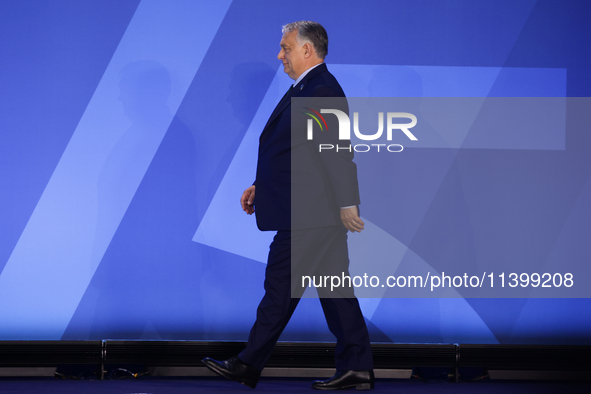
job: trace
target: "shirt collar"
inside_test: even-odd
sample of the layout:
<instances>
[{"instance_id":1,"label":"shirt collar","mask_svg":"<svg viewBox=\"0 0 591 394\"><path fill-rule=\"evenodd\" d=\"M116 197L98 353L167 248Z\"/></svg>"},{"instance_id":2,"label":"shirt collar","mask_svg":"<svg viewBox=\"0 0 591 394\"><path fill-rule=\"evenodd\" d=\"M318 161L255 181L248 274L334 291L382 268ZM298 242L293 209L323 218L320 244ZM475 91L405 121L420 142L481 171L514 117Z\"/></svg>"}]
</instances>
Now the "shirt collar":
<instances>
[{"instance_id":1,"label":"shirt collar","mask_svg":"<svg viewBox=\"0 0 591 394\"><path fill-rule=\"evenodd\" d=\"M311 67L302 73L298 78L293 84L292 86L295 87L298 83L302 81L303 79L310 71L324 63L323 62Z\"/></svg>"}]
</instances>

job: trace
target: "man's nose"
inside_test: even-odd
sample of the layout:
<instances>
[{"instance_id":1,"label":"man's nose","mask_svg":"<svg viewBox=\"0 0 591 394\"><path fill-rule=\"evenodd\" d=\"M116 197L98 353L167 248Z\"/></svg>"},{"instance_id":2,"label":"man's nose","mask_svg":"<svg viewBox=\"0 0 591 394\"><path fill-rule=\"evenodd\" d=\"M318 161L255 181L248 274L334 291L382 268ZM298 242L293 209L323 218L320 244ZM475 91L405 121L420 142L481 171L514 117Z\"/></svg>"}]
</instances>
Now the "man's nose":
<instances>
[{"instance_id":1,"label":"man's nose","mask_svg":"<svg viewBox=\"0 0 591 394\"><path fill-rule=\"evenodd\" d=\"M281 49L277 56L278 60L282 60L284 57L284 53L283 49Z\"/></svg>"}]
</instances>

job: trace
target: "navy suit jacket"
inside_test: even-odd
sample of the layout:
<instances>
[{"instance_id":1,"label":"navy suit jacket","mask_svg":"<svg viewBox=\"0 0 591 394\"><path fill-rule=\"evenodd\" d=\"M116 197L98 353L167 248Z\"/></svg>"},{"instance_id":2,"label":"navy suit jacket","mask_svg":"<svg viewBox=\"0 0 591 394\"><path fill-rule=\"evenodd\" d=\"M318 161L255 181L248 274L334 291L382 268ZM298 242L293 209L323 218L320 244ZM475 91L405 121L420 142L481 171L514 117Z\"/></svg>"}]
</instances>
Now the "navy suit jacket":
<instances>
[{"instance_id":1,"label":"navy suit jacket","mask_svg":"<svg viewBox=\"0 0 591 394\"><path fill-rule=\"evenodd\" d=\"M324 115L330 131L316 133L313 140L308 141L306 137L306 122L296 129L292 130L292 118L291 97L345 97L343 90L335 78L328 70L325 64L321 64L309 72L288 94L277 106L268 121L260 137L256 178L255 183L255 210L257 225L262 231L300 229L342 225L340 218L340 208L360 204L359 196L356 165L353 161L353 152L346 149L317 151L319 142L349 147L350 141L338 141L338 124L334 115L330 114Z\"/></svg>"}]
</instances>

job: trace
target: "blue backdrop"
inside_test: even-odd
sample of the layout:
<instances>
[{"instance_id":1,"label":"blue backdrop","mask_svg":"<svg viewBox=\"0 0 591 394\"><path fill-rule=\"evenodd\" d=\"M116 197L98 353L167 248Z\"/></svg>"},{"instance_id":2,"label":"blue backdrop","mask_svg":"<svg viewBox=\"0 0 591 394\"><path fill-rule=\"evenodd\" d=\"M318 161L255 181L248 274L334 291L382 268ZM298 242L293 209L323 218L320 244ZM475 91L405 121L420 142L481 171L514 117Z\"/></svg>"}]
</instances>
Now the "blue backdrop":
<instances>
[{"instance_id":1,"label":"blue backdrop","mask_svg":"<svg viewBox=\"0 0 591 394\"><path fill-rule=\"evenodd\" d=\"M7 0L0 2L0 166L0 339L178 339L245 340L263 291L266 249L272 234L257 232L254 219L241 213L237 198L253 182L258 132L290 82L277 59L282 24L307 18L324 24L331 38L327 63L349 96L466 97L585 97L591 94L591 6L586 0L404 1L230 1L100 0L77 1ZM401 244L400 266L424 262L435 267L458 261L467 265L510 267L517 260L560 273L563 263L587 265L591 251L591 155L590 123L569 125L567 113L566 132L546 138L548 144L505 143L472 135L447 146L408 148L396 158L401 168L376 190L368 190L361 179L362 214L374 233L383 234ZM386 298L360 300L374 341L399 342L591 344L590 299L406 299ZM281 340L332 340L317 299L303 299ZM386 215L362 203L372 193L389 193L397 209ZM588 286L590 278L574 278L578 286Z\"/></svg>"}]
</instances>

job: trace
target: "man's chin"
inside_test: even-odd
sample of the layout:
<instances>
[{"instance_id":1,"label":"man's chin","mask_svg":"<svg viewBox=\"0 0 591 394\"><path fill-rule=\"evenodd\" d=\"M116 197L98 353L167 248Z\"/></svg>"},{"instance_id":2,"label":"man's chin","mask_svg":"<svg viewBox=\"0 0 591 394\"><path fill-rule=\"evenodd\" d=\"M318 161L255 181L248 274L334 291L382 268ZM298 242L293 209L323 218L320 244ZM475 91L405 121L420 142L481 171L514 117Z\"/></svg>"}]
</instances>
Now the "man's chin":
<instances>
[{"instance_id":1,"label":"man's chin","mask_svg":"<svg viewBox=\"0 0 591 394\"><path fill-rule=\"evenodd\" d=\"M295 78L292 71L290 70L284 70L284 71L290 78L294 80L298 78Z\"/></svg>"}]
</instances>

